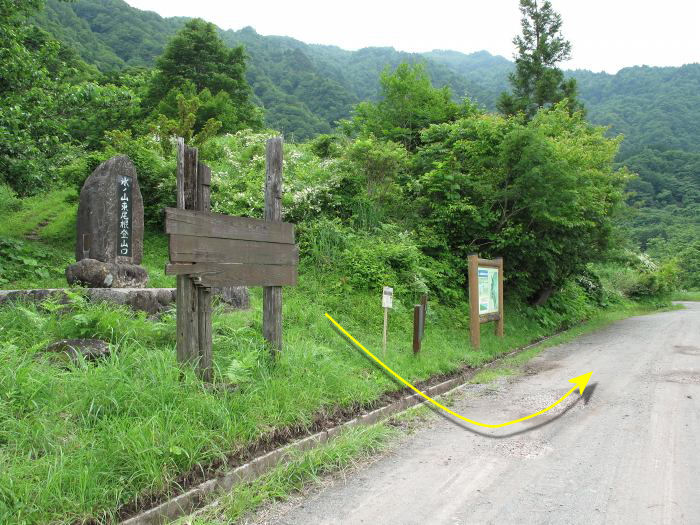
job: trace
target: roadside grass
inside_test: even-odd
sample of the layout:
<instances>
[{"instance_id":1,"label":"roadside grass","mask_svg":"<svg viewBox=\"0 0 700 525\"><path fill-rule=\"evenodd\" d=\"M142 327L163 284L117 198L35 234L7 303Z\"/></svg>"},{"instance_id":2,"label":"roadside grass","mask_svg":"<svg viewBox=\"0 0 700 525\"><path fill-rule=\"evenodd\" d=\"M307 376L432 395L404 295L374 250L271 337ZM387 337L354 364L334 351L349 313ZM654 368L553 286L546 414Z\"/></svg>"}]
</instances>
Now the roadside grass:
<instances>
[{"instance_id":1,"label":"roadside grass","mask_svg":"<svg viewBox=\"0 0 700 525\"><path fill-rule=\"evenodd\" d=\"M323 476L344 471L350 466L359 463L389 447L402 436L415 430L435 416L435 408L428 404L420 404L393 416L389 420L366 427L353 427L341 433L339 437L311 451L298 452L289 461L277 466L267 474L252 482L237 486L229 493L220 495L201 510L177 521L179 525L231 524L236 522L267 505L285 500L323 483ZM469 382L473 384L490 383L502 377L522 374L524 365L547 348L568 342L582 335L599 330L614 322L632 316L660 311L654 303L622 305L619 310L600 312L590 319L565 332L554 336L514 355L499 359L494 367L490 366L476 373ZM441 396L440 402L446 406L452 406L455 399L459 394L454 392Z\"/></svg>"},{"instance_id":2,"label":"roadside grass","mask_svg":"<svg viewBox=\"0 0 700 525\"><path fill-rule=\"evenodd\" d=\"M0 289L63 288L68 287L64 272L66 267L75 261L75 232L77 212L77 196L74 189L58 189L38 196L21 199L18 209L6 214L0 222L0 239L7 238L17 241L19 245L10 249L20 252L20 256L37 261L37 266L21 268L9 268L7 263L0 265ZM149 275L148 287L175 287L175 276L165 276L164 270L168 257L168 239L164 234L146 231L144 238L144 257L142 263ZM11 278L4 282L2 273L11 273ZM22 265L22 260L17 260L17 265Z\"/></svg>"},{"instance_id":3,"label":"roadside grass","mask_svg":"<svg viewBox=\"0 0 700 525\"><path fill-rule=\"evenodd\" d=\"M323 476L351 469L360 462L386 448L394 437L399 434L399 430L386 423L382 423L371 426L350 428L344 431L335 439L330 442L312 450L292 454L288 462L279 465L255 481L236 486L235 491L223 496L217 503L192 516L178 520L176 523L183 525L227 524L236 522L249 513L268 503L287 500L289 496L313 485L320 484Z\"/></svg>"},{"instance_id":4,"label":"roadside grass","mask_svg":"<svg viewBox=\"0 0 700 525\"><path fill-rule=\"evenodd\" d=\"M412 309L416 298L397 293L390 316L387 354L381 354L383 312L377 301L380 293L349 291L341 276L302 271L297 287L284 289L284 349L276 363L270 359L262 337L261 289L251 289L251 310L234 312L217 307L213 317L214 381L204 386L189 367L180 370L175 361L175 322L173 310L154 320L117 305L87 303L77 289L70 305L16 303L0 307L0 456L0 523L66 523L116 521L118 507L172 494L187 474L226 469L230 459L243 460L251 446L271 446L355 411L375 407L383 394L403 388L341 338L323 315L329 313L358 340L411 383L469 366L478 367L513 349L553 333L561 324L572 325L588 314L580 310L573 314L544 309L535 312L521 305L506 305L506 338L495 338L489 325L482 326L482 348L477 352L468 345L468 305L444 306L430 302L422 351L417 357L412 354ZM71 259L76 205L67 201L69 190L58 190L40 198L23 200L23 207L1 224L0 235L19 239L37 253L46 253L60 272L43 279L31 274L4 287L64 287L62 271ZM46 358L41 349L53 340L92 336L111 342L113 353L96 364L81 362L63 369ZM162 275L167 256L167 240L163 234L146 234L145 262L153 286L174 286L174 278ZM612 320L659 306L623 303L600 314ZM25 239L32 231L38 239Z\"/></svg>"},{"instance_id":5,"label":"roadside grass","mask_svg":"<svg viewBox=\"0 0 700 525\"><path fill-rule=\"evenodd\" d=\"M210 388L200 383L189 367L180 372L175 361L175 324L173 311L154 321L119 306L88 303L78 294L70 306L19 304L0 307L0 465L0 523L66 523L115 520L118 507L160 494L171 494L186 472L200 471L213 464L226 465L228 457L244 457L243 451L252 444L276 443L359 408L372 408L383 394L401 388L336 334L323 314L328 312L370 350L381 354L382 311L375 295L357 293L340 296L328 291L329 282L301 274L299 287L284 290L284 350L276 364L271 362L261 335L261 290L253 290L251 311L231 312L218 308L213 316L215 378ZM465 365L477 367L512 349L551 333L523 310L508 314L506 337L501 340L484 328L480 352L469 348L467 309L430 305L423 349L417 357L412 355L412 301L397 296L390 318L389 341L385 362L412 383L454 371ZM97 364L82 363L61 369L43 357L41 349L54 339L97 336L113 344L113 355ZM617 313L606 313L607 319L620 318L644 308L631 306Z\"/></svg>"},{"instance_id":6,"label":"roadside grass","mask_svg":"<svg viewBox=\"0 0 700 525\"><path fill-rule=\"evenodd\" d=\"M677 301L700 301L700 291L681 291L675 292L672 296L672 300Z\"/></svg>"},{"instance_id":7,"label":"roadside grass","mask_svg":"<svg viewBox=\"0 0 700 525\"><path fill-rule=\"evenodd\" d=\"M514 374L516 372L510 368L498 368L487 368L481 371L474 375L474 377L469 381L474 384L480 384L489 383L494 381L502 377L506 377Z\"/></svg>"}]
</instances>

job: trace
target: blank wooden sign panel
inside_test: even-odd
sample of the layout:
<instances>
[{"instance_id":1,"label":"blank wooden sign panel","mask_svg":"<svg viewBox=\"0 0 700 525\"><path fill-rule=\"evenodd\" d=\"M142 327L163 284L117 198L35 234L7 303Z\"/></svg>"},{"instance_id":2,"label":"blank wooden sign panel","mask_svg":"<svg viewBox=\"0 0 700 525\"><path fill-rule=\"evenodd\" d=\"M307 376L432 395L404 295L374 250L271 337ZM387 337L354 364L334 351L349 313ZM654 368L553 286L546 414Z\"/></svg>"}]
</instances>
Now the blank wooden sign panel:
<instances>
[{"instance_id":1,"label":"blank wooden sign panel","mask_svg":"<svg viewBox=\"0 0 700 525\"><path fill-rule=\"evenodd\" d=\"M166 268L166 274L177 275L186 274L199 279L202 286L284 286L297 284L298 248L294 243L294 225L287 223L272 223L260 220L187 210L167 208L166 213L166 233L170 234L170 263Z\"/></svg>"}]
</instances>

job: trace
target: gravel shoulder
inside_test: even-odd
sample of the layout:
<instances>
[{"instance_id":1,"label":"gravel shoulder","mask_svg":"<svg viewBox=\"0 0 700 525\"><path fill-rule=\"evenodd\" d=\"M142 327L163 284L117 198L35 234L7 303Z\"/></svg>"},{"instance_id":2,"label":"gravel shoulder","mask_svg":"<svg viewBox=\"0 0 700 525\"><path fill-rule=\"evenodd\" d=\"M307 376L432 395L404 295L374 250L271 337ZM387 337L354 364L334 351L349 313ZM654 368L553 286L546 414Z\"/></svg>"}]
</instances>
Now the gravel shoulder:
<instances>
[{"instance_id":1,"label":"gravel shoulder","mask_svg":"<svg viewBox=\"0 0 700 525\"><path fill-rule=\"evenodd\" d=\"M686 309L630 318L566 344L547 349L527 364L525 374L486 385L469 385L451 407L458 413L490 424L508 421L542 409L571 388L568 379L592 370L593 374L584 396L573 395L549 412L526 422L494 430L471 426L443 415L402 441L382 458L341 478L332 479L319 491L264 510L255 521L280 524L571 523L700 523L700 303L687 302Z\"/></svg>"}]
</instances>

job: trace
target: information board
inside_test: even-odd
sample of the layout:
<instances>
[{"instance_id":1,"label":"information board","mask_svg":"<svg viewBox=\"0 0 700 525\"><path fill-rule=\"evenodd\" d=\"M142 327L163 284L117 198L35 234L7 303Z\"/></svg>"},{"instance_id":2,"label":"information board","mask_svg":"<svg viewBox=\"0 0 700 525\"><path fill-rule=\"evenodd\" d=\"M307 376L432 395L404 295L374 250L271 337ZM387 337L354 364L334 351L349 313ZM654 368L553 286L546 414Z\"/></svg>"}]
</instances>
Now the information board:
<instances>
[{"instance_id":1,"label":"information board","mask_svg":"<svg viewBox=\"0 0 700 525\"><path fill-rule=\"evenodd\" d=\"M489 267L480 267L478 269L478 291L479 313L480 315L500 312L498 303L499 293L498 287L499 285L499 268Z\"/></svg>"}]
</instances>

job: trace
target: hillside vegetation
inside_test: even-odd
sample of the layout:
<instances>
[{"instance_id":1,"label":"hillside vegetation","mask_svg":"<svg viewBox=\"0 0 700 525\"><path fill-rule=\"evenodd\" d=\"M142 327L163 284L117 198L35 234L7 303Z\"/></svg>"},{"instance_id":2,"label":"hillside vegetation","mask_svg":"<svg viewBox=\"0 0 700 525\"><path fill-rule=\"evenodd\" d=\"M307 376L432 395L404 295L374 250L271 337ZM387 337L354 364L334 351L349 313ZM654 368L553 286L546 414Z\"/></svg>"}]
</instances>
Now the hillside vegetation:
<instances>
[{"instance_id":1,"label":"hillside vegetation","mask_svg":"<svg viewBox=\"0 0 700 525\"><path fill-rule=\"evenodd\" d=\"M225 43L232 47L243 45L248 58L246 77L253 91L253 102L264 108L264 125L284 132L288 141L300 141L333 131L338 121L349 118L355 105L362 100L376 100L380 93L379 75L387 68L394 69L401 63L424 64L434 86L448 86L455 101L467 96L488 110L494 110L500 93L508 90L508 75L514 68L513 62L485 51L468 54L446 50L436 50L420 54L399 52L391 48L366 48L352 53L333 46L309 45L288 37L258 35L252 27L236 30L219 31ZM625 136L616 161L627 164L640 178L629 189L635 193L643 186L646 198L631 197L630 202L640 210L636 218L624 222L641 248L647 249L647 238L655 239L651 246L655 256L666 256L675 252L680 239L700 237L691 197L678 210L667 208L662 199L649 198L649 188L660 189L659 179L667 187L680 188L689 180L696 185L700 176L695 163L664 162L669 156L684 159L684 153L700 154L700 63L680 67L628 67L613 75L582 70L565 72L568 76L577 80L579 93L589 121L609 128L608 136ZM35 22L72 49L84 60L106 74L106 80L114 81L114 72L128 68L152 67L168 41L185 22L187 18L163 18L154 13L140 11L119 0L80 0L70 3L48 0L45 11L35 16ZM639 170L639 155L646 159L657 157ZM697 260L700 256L695 248L691 248L690 259Z\"/></svg>"},{"instance_id":2,"label":"hillside vegetation","mask_svg":"<svg viewBox=\"0 0 700 525\"><path fill-rule=\"evenodd\" d=\"M225 33L202 19L163 19L114 0L63 3L37 0L0 0L0 287L5 288L65 287L64 269L73 256L78 190L101 162L123 153L136 165L145 208L145 265L153 287L173 286L174 278L163 274L169 244L163 232L164 208L175 205L175 138L183 137L212 169L212 205L214 212L259 218L263 217L266 141L285 133L283 219L294 224L300 255L298 286L284 288L284 350L273 356L261 334L261 290L253 289L250 311L229 311L217 305L213 318L213 381L203 385L190 366L178 367L175 355L175 311L151 319L120 306L88 303L77 287L70 290L70 302L14 303L0 306L0 397L0 523L104 523L116 521L268 449L381 405L401 388L337 336L322 314L330 313L369 348L376 349L382 339L381 287L395 288L386 362L410 381L429 380L479 366L521 345L592 319L610 319L667 306L674 290L697 286L700 255L698 243L698 153L651 144L620 156L624 139L591 122L579 108L573 84L550 60L538 81L554 80L540 102L525 88L511 97L528 111L496 113L489 106L504 99L488 87L501 77L485 74L469 80L465 58L452 52L433 52L429 58L379 48L350 52L327 46L311 46L283 37L262 37L250 29ZM506 336L501 339L485 328L481 350L468 345L469 308L467 298L467 256L504 257ZM52 340L77 337L107 340L113 352L103 361L56 364L43 350ZM424 293L429 297L426 338L420 355L410 353L412 309ZM507 62L482 53L470 56L475 70L486 71L492 58L505 69ZM519 65L540 59L525 43ZM523 13L536 3L520 0Z\"/></svg>"},{"instance_id":3,"label":"hillside vegetation","mask_svg":"<svg viewBox=\"0 0 700 525\"><path fill-rule=\"evenodd\" d=\"M327 133L339 118L347 118L356 101L375 100L379 94L378 76L386 67L395 68L398 64L424 62L435 86L449 86L457 100L467 95L489 110L494 110L499 94L508 89L507 75L513 70L513 62L485 51L468 54L446 50L436 50L420 54L400 52L390 48L367 48L352 52L332 46L310 45L288 37L262 36L249 27L236 31L221 31L221 36L229 46L244 45L249 57L248 79L259 101L265 105L267 124L302 141L317 133ZM699 108L700 63L666 68L642 66L626 68L614 75L580 70L566 73L578 81L581 98L593 123L611 127L612 136L622 133L626 139L622 147L623 157L647 146L697 152L700 143ZM152 67L168 41L184 23L187 18L165 18L133 8L121 0L79 0L70 3L48 0L45 12L36 18L37 24L77 51L84 60L105 72L129 66Z\"/></svg>"}]
</instances>

